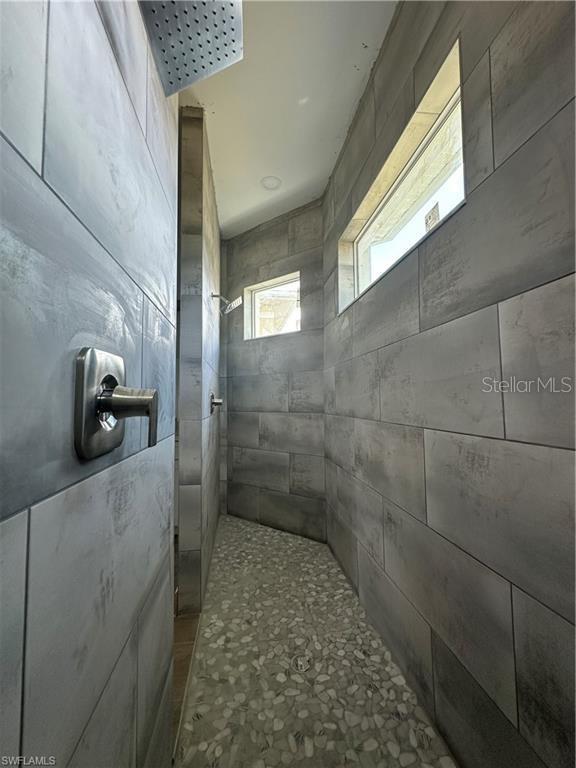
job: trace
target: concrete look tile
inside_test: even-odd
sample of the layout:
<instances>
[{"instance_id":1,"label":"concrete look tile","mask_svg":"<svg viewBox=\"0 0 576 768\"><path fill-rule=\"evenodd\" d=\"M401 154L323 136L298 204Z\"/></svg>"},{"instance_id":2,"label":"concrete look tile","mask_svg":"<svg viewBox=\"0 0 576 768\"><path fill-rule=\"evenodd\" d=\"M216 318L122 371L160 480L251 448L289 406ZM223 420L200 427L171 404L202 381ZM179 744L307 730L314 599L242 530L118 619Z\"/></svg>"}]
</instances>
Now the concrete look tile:
<instances>
[{"instance_id":1,"label":"concrete look tile","mask_svg":"<svg viewBox=\"0 0 576 768\"><path fill-rule=\"evenodd\" d=\"M261 339L260 354L260 372L265 373L323 370L323 329L317 329L289 334L281 335L268 339Z\"/></svg>"},{"instance_id":2,"label":"concrete look tile","mask_svg":"<svg viewBox=\"0 0 576 768\"><path fill-rule=\"evenodd\" d=\"M289 408L289 412L310 412L323 413L324 407L324 393L323 389L324 379L324 371L313 371L295 372L290 375Z\"/></svg>"},{"instance_id":3,"label":"concrete look tile","mask_svg":"<svg viewBox=\"0 0 576 768\"><path fill-rule=\"evenodd\" d=\"M260 448L275 451L286 451L292 453L301 453L319 456L324 456L324 418L322 414L297 413L282 414L262 413L260 417Z\"/></svg>"},{"instance_id":4,"label":"concrete look tile","mask_svg":"<svg viewBox=\"0 0 576 768\"><path fill-rule=\"evenodd\" d=\"M173 748L173 700L172 669L170 669L166 677L153 731L152 732L143 768L167 768L171 765Z\"/></svg>"},{"instance_id":5,"label":"concrete look tile","mask_svg":"<svg viewBox=\"0 0 576 768\"><path fill-rule=\"evenodd\" d=\"M474 768L509 768L514 765L524 768L545 768L544 764L498 707L443 642L433 633L433 645L436 721L440 730L449 736L452 749L462 764Z\"/></svg>"},{"instance_id":6,"label":"concrete look tile","mask_svg":"<svg viewBox=\"0 0 576 768\"><path fill-rule=\"evenodd\" d=\"M118 768L133 768L136 763L136 736L137 728L136 719L137 697L137 646L135 631L128 639L94 710L68 764L69 768L98 768L98 766L114 766Z\"/></svg>"},{"instance_id":7,"label":"concrete look tile","mask_svg":"<svg viewBox=\"0 0 576 768\"><path fill-rule=\"evenodd\" d=\"M353 349L355 357L416 333L419 329L418 282L418 254L416 250L370 287L368 291L353 304Z\"/></svg>"},{"instance_id":8,"label":"concrete look tile","mask_svg":"<svg viewBox=\"0 0 576 768\"><path fill-rule=\"evenodd\" d=\"M352 332L353 326L351 309L338 316L325 327L324 332L324 363L325 367L331 367L342 361L349 360L352 356Z\"/></svg>"},{"instance_id":9,"label":"concrete look tile","mask_svg":"<svg viewBox=\"0 0 576 768\"><path fill-rule=\"evenodd\" d=\"M485 378L500 378L500 366L497 307L490 307L473 314L389 346L379 351L381 418L386 421L494 436L503 436L502 398L499 392L487 391L483 384Z\"/></svg>"},{"instance_id":10,"label":"concrete look tile","mask_svg":"<svg viewBox=\"0 0 576 768\"><path fill-rule=\"evenodd\" d=\"M339 210L350 191L353 183L359 171L362 167L375 140L375 108L374 93L370 81L362 96L346 138L344 145L333 174L334 180L334 198L335 212Z\"/></svg>"},{"instance_id":11,"label":"concrete look tile","mask_svg":"<svg viewBox=\"0 0 576 768\"><path fill-rule=\"evenodd\" d=\"M138 6L132 2L120 3L107 0L97 0L97 6L111 47L115 57L134 109L137 115L142 131L146 132L147 67L148 42L144 25Z\"/></svg>"},{"instance_id":12,"label":"concrete look tile","mask_svg":"<svg viewBox=\"0 0 576 768\"><path fill-rule=\"evenodd\" d=\"M326 368L323 373L324 405L324 414L336 414L336 400L335 377L335 368Z\"/></svg>"},{"instance_id":13,"label":"concrete look tile","mask_svg":"<svg viewBox=\"0 0 576 768\"><path fill-rule=\"evenodd\" d=\"M228 382L229 404L229 411L240 411L259 412L263 411L282 412L288 412L289 382L288 372L255 376L241 376L231 377Z\"/></svg>"},{"instance_id":14,"label":"concrete look tile","mask_svg":"<svg viewBox=\"0 0 576 768\"><path fill-rule=\"evenodd\" d=\"M47 81L44 177L113 256L171 321L175 323L176 249L175 218L165 197L135 112L126 94L126 89L96 7L90 3L55 4L51 7Z\"/></svg>"},{"instance_id":15,"label":"concrete look tile","mask_svg":"<svg viewBox=\"0 0 576 768\"><path fill-rule=\"evenodd\" d=\"M572 107L566 107L468 197L466 204L420 245L421 327L428 328L517 294L572 272L574 248L574 187L570 169L574 166L574 123Z\"/></svg>"},{"instance_id":16,"label":"concrete look tile","mask_svg":"<svg viewBox=\"0 0 576 768\"><path fill-rule=\"evenodd\" d=\"M197 485L201 483L202 469L202 420L196 420L192 421L184 420L180 420L178 426L179 430L178 447L179 481L181 485Z\"/></svg>"},{"instance_id":17,"label":"concrete look tile","mask_svg":"<svg viewBox=\"0 0 576 768\"><path fill-rule=\"evenodd\" d=\"M561 2L547 7L537 3L520 3L492 45L490 50L491 62L494 127L494 146L496 165L499 165L574 97L574 8L572 4Z\"/></svg>"},{"instance_id":18,"label":"concrete look tile","mask_svg":"<svg viewBox=\"0 0 576 768\"><path fill-rule=\"evenodd\" d=\"M1 434L0 439L0 519L118 461L140 449L140 419L128 419L123 444L114 451L87 463L78 460L72 445L75 359L82 346L92 346L123 356L126 368L127 386L141 387L142 349L142 294L135 285L7 143L1 138L2 184L0 206L1 239L0 252L0 325L2 329L2 360L11 363L2 367L2 387L4 395L0 409Z\"/></svg>"},{"instance_id":19,"label":"concrete look tile","mask_svg":"<svg viewBox=\"0 0 576 768\"><path fill-rule=\"evenodd\" d=\"M547 765L563 768L571 768L574 764L574 626L557 615L523 592L513 588L513 602L518 694L519 730Z\"/></svg>"},{"instance_id":20,"label":"concrete look tile","mask_svg":"<svg viewBox=\"0 0 576 768\"><path fill-rule=\"evenodd\" d=\"M178 489L178 506L179 510L178 543L179 549L183 551L190 550L196 550L201 548L202 526L202 487L199 483L198 485L180 485Z\"/></svg>"},{"instance_id":21,"label":"concrete look tile","mask_svg":"<svg viewBox=\"0 0 576 768\"><path fill-rule=\"evenodd\" d=\"M142 366L142 386L158 389L159 404L158 423L158 440L175 433L175 386L176 348L176 330L146 297L144 303L143 355ZM142 447L147 447L148 425L148 419L142 419Z\"/></svg>"},{"instance_id":22,"label":"concrete look tile","mask_svg":"<svg viewBox=\"0 0 576 768\"><path fill-rule=\"evenodd\" d=\"M51 754L60 762L66 764L113 668L154 577L163 562L167 563L172 538L174 442L167 440L71 487L32 508L30 522L28 613L26 644L26 689L24 695L23 754ZM66 612L59 609L65 602Z\"/></svg>"},{"instance_id":23,"label":"concrete look tile","mask_svg":"<svg viewBox=\"0 0 576 768\"><path fill-rule=\"evenodd\" d=\"M178 551L178 612L188 615L196 615L200 612L202 601L201 588L202 554L201 550Z\"/></svg>"},{"instance_id":24,"label":"concrete look tile","mask_svg":"<svg viewBox=\"0 0 576 768\"><path fill-rule=\"evenodd\" d=\"M354 424L354 433L352 442L354 459L354 474L384 496L421 519L425 519L424 474L424 447L422 430L416 428L379 422L356 420Z\"/></svg>"},{"instance_id":25,"label":"concrete look tile","mask_svg":"<svg viewBox=\"0 0 576 768\"><path fill-rule=\"evenodd\" d=\"M480 61L462 86L462 110L464 169L466 194L470 194L472 190L488 177L493 172L494 168L492 141L492 118L490 84L490 66L489 55L487 51Z\"/></svg>"},{"instance_id":26,"label":"concrete look tile","mask_svg":"<svg viewBox=\"0 0 576 768\"><path fill-rule=\"evenodd\" d=\"M574 587L571 575L574 569L574 471L573 456L570 451L445 433L425 431L427 504L429 525L508 579L570 619L574 619Z\"/></svg>"},{"instance_id":27,"label":"concrete look tile","mask_svg":"<svg viewBox=\"0 0 576 768\"><path fill-rule=\"evenodd\" d=\"M259 495L260 489L256 487L234 482L228 482L228 513L249 520L257 522L259 519Z\"/></svg>"},{"instance_id":28,"label":"concrete look tile","mask_svg":"<svg viewBox=\"0 0 576 768\"><path fill-rule=\"evenodd\" d=\"M235 239L235 244L233 257L229 263L229 275L232 276L241 270L256 269L271 262L277 261L288 256L288 221L280 219L256 228Z\"/></svg>"},{"instance_id":29,"label":"concrete look tile","mask_svg":"<svg viewBox=\"0 0 576 768\"><path fill-rule=\"evenodd\" d=\"M138 763L143 764L148 748L162 700L166 679L172 660L173 630L173 598L171 582L170 562L168 556L161 567L160 574L150 590L138 619L138 718L137 741Z\"/></svg>"},{"instance_id":30,"label":"concrete look tile","mask_svg":"<svg viewBox=\"0 0 576 768\"><path fill-rule=\"evenodd\" d=\"M275 490L288 492L289 486L289 454L272 451L243 448L232 448L231 479L235 482Z\"/></svg>"},{"instance_id":31,"label":"concrete look tile","mask_svg":"<svg viewBox=\"0 0 576 768\"><path fill-rule=\"evenodd\" d=\"M0 687L2 694L0 701L0 731L2 735L2 743L0 747L0 757L19 755L23 655L26 581L26 568L28 512L23 511L0 523L0 603L2 607L2 619L0 623L0 655L2 662L0 669Z\"/></svg>"},{"instance_id":32,"label":"concrete look tile","mask_svg":"<svg viewBox=\"0 0 576 768\"><path fill-rule=\"evenodd\" d=\"M266 525L320 541L326 541L326 519L324 501L320 499L308 498L269 491L260 490L259 505L260 522Z\"/></svg>"},{"instance_id":33,"label":"concrete look tile","mask_svg":"<svg viewBox=\"0 0 576 768\"><path fill-rule=\"evenodd\" d=\"M503 396L506 428L506 435L509 439L548 444L568 448L574 447L574 276L569 276L506 301L499 308L503 379L512 381L520 391L505 392ZM528 388L524 381L531 382L529 391L521 391Z\"/></svg>"},{"instance_id":34,"label":"concrete look tile","mask_svg":"<svg viewBox=\"0 0 576 768\"><path fill-rule=\"evenodd\" d=\"M383 539L383 506L382 497L363 483L338 466L337 471L337 503L336 511L346 525L377 563L382 567L384 554Z\"/></svg>"},{"instance_id":35,"label":"concrete look tile","mask_svg":"<svg viewBox=\"0 0 576 768\"><path fill-rule=\"evenodd\" d=\"M306 208L306 209L300 213L290 218L288 226L289 246L290 253L296 253L318 247L322 245L323 233L322 207L317 204Z\"/></svg>"},{"instance_id":36,"label":"concrete look tile","mask_svg":"<svg viewBox=\"0 0 576 768\"><path fill-rule=\"evenodd\" d=\"M510 584L420 522L398 508L388 505L385 523L385 555L386 571L411 602L489 694L512 723L516 724L516 699L510 594Z\"/></svg>"},{"instance_id":37,"label":"concrete look tile","mask_svg":"<svg viewBox=\"0 0 576 768\"><path fill-rule=\"evenodd\" d=\"M323 456L319 456L292 454L290 456L290 492L295 494L319 498L324 498L325 486L325 461Z\"/></svg>"},{"instance_id":38,"label":"concrete look tile","mask_svg":"<svg viewBox=\"0 0 576 768\"><path fill-rule=\"evenodd\" d=\"M258 413L228 413L228 444L232 446L255 448L259 448L259 419L260 417Z\"/></svg>"},{"instance_id":39,"label":"concrete look tile","mask_svg":"<svg viewBox=\"0 0 576 768\"><path fill-rule=\"evenodd\" d=\"M329 415L325 417L325 451L326 457L343 468L351 471L354 467L354 427L355 423L353 418Z\"/></svg>"},{"instance_id":40,"label":"concrete look tile","mask_svg":"<svg viewBox=\"0 0 576 768\"><path fill-rule=\"evenodd\" d=\"M433 710L432 652L430 627L382 569L374 561L361 545L358 549L359 590L360 601L365 609L369 619L398 659L405 674L429 710Z\"/></svg>"},{"instance_id":41,"label":"concrete look tile","mask_svg":"<svg viewBox=\"0 0 576 768\"><path fill-rule=\"evenodd\" d=\"M17 148L37 171L41 171L43 144L43 123L45 96L46 33L47 29L48 2L1 2L0 7L0 27L2 31L2 44L0 56L0 101L2 108L0 115L0 129Z\"/></svg>"},{"instance_id":42,"label":"concrete look tile","mask_svg":"<svg viewBox=\"0 0 576 768\"><path fill-rule=\"evenodd\" d=\"M332 509L326 508L327 522L327 541L336 559L344 572L355 589L358 589L358 548L356 538L350 530L338 517Z\"/></svg>"},{"instance_id":43,"label":"concrete look tile","mask_svg":"<svg viewBox=\"0 0 576 768\"><path fill-rule=\"evenodd\" d=\"M352 416L359 418L376 419L380 418L378 354L374 351L339 364L335 368L335 409L338 414Z\"/></svg>"}]
</instances>

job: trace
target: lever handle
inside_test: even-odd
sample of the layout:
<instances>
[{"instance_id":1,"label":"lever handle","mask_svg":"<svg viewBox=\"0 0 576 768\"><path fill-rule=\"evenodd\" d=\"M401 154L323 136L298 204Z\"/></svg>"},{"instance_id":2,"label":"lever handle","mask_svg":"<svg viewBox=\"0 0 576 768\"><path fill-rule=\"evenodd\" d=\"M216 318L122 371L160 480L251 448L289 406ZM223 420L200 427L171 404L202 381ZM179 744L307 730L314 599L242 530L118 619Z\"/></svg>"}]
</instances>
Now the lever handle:
<instances>
[{"instance_id":1,"label":"lever handle","mask_svg":"<svg viewBox=\"0 0 576 768\"><path fill-rule=\"evenodd\" d=\"M130 417L146 416L149 420L148 437L148 446L153 447L157 442L158 406L158 393L156 389L144 389L132 388L119 385L110 388L106 388L96 397L96 407L97 413L111 413L117 419L124 419Z\"/></svg>"},{"instance_id":2,"label":"lever handle","mask_svg":"<svg viewBox=\"0 0 576 768\"><path fill-rule=\"evenodd\" d=\"M215 393L211 393L210 396L210 411L211 415L213 413L216 406L222 406L223 404L223 400L222 398L218 398L213 394Z\"/></svg>"}]
</instances>

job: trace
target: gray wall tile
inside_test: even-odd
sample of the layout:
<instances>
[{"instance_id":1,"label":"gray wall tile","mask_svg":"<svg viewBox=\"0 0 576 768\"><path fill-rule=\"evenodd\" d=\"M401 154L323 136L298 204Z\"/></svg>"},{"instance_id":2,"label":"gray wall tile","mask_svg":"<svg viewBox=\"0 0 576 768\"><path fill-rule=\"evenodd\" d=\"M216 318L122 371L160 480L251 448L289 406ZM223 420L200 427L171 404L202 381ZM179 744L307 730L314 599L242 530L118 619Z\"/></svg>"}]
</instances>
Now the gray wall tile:
<instances>
[{"instance_id":1,"label":"gray wall tile","mask_svg":"<svg viewBox=\"0 0 576 768\"><path fill-rule=\"evenodd\" d=\"M572 3L561 2L548 5L537 3L520 3L492 45L490 53L491 61L494 125L494 144L496 165L502 162L574 97L574 8Z\"/></svg>"},{"instance_id":2,"label":"gray wall tile","mask_svg":"<svg viewBox=\"0 0 576 768\"><path fill-rule=\"evenodd\" d=\"M148 54L148 69L146 115L146 139L160 180L172 211L177 212L178 147L178 95L166 99L151 52L149 49Z\"/></svg>"},{"instance_id":3,"label":"gray wall tile","mask_svg":"<svg viewBox=\"0 0 576 768\"><path fill-rule=\"evenodd\" d=\"M504 302L499 307L503 378L519 382L532 380L531 391L513 391L504 393L506 436L510 439L549 444L569 448L574 448L574 276L569 276ZM552 391L543 388L552 376Z\"/></svg>"},{"instance_id":4,"label":"gray wall tile","mask_svg":"<svg viewBox=\"0 0 576 768\"><path fill-rule=\"evenodd\" d=\"M339 364L335 368L335 407L337 413L359 418L376 419L380 417L378 353L374 351Z\"/></svg>"},{"instance_id":5,"label":"gray wall tile","mask_svg":"<svg viewBox=\"0 0 576 768\"><path fill-rule=\"evenodd\" d=\"M405 426L360 420L356 420L354 426L353 448L354 452L354 472L358 477L387 498L421 519L425 519L424 476L424 450L423 435L420 429Z\"/></svg>"},{"instance_id":6,"label":"gray wall tile","mask_svg":"<svg viewBox=\"0 0 576 768\"><path fill-rule=\"evenodd\" d=\"M289 409L292 412L314 412L323 413L324 397L323 385L324 383L324 373L321 371L315 371L293 372L290 376Z\"/></svg>"},{"instance_id":7,"label":"gray wall tile","mask_svg":"<svg viewBox=\"0 0 576 768\"><path fill-rule=\"evenodd\" d=\"M129 2L116 2L108 0L97 0L97 6L113 52L142 130L146 131L147 69L147 56L148 47L145 27L137 4Z\"/></svg>"},{"instance_id":8,"label":"gray wall tile","mask_svg":"<svg viewBox=\"0 0 576 768\"><path fill-rule=\"evenodd\" d=\"M231 478L234 482L257 486L268 489L288 492L289 486L289 454L262 450L243 448L231 448L232 459L231 466Z\"/></svg>"},{"instance_id":9,"label":"gray wall tile","mask_svg":"<svg viewBox=\"0 0 576 768\"><path fill-rule=\"evenodd\" d=\"M0 27L2 31L2 44L0 54L0 102L2 106L0 114L0 129L34 167L37 171L41 171L43 144L43 121L45 98L46 39L48 10L48 2L1 2L0 7Z\"/></svg>"},{"instance_id":10,"label":"gray wall tile","mask_svg":"<svg viewBox=\"0 0 576 768\"><path fill-rule=\"evenodd\" d=\"M513 601L520 732L549 766L556 768L571 768L574 763L574 626L519 590L513 588Z\"/></svg>"},{"instance_id":11,"label":"gray wall tile","mask_svg":"<svg viewBox=\"0 0 576 768\"><path fill-rule=\"evenodd\" d=\"M142 452L32 507L30 523L30 552L26 654L25 718L23 728L25 754L53 754L59 762L66 763L85 724L92 711L134 622L143 596L171 546L173 495L173 441L167 438L155 447Z\"/></svg>"},{"instance_id":12,"label":"gray wall tile","mask_svg":"<svg viewBox=\"0 0 576 768\"><path fill-rule=\"evenodd\" d=\"M299 496L261 490L259 497L259 516L260 522L266 525L317 540L326 541L326 519L324 501L320 499L307 498Z\"/></svg>"},{"instance_id":13,"label":"gray wall tile","mask_svg":"<svg viewBox=\"0 0 576 768\"><path fill-rule=\"evenodd\" d=\"M146 755L156 719L159 713L166 680L172 658L173 628L173 597L171 583L170 559L166 556L158 578L151 588L138 619L138 717L137 740L138 762L142 764Z\"/></svg>"},{"instance_id":14,"label":"gray wall tile","mask_svg":"<svg viewBox=\"0 0 576 768\"><path fill-rule=\"evenodd\" d=\"M383 540L383 503L380 495L338 466L337 471L337 503L336 511L343 521L353 532L356 537L379 565L383 566L384 551Z\"/></svg>"},{"instance_id":15,"label":"gray wall tile","mask_svg":"<svg viewBox=\"0 0 576 768\"><path fill-rule=\"evenodd\" d=\"M353 350L355 356L377 349L395 341L417 333L419 329L418 266L418 254L416 250L403 260L372 286L353 306Z\"/></svg>"},{"instance_id":16,"label":"gray wall tile","mask_svg":"<svg viewBox=\"0 0 576 768\"><path fill-rule=\"evenodd\" d=\"M428 524L504 576L568 618L574 619L574 586L572 576L574 569L574 468L573 453L564 450L437 432L425 432Z\"/></svg>"},{"instance_id":17,"label":"gray wall tile","mask_svg":"<svg viewBox=\"0 0 576 768\"><path fill-rule=\"evenodd\" d=\"M170 768L172 759L173 745L173 710L172 687L172 669L170 669L165 681L163 693L157 713L156 721L144 763L142 768Z\"/></svg>"},{"instance_id":18,"label":"gray wall tile","mask_svg":"<svg viewBox=\"0 0 576 768\"><path fill-rule=\"evenodd\" d=\"M0 689L2 693L0 700L0 731L2 735L2 743L0 747L0 756L15 756L19 753L24 629L24 616L26 581L28 511L24 511L0 523L0 601L2 613L0 624L0 657L2 661L0 668Z\"/></svg>"},{"instance_id":19,"label":"gray wall tile","mask_svg":"<svg viewBox=\"0 0 576 768\"><path fill-rule=\"evenodd\" d=\"M300 455L295 454L290 456L290 492L295 494L320 498L324 498L325 488L325 461L323 456Z\"/></svg>"},{"instance_id":20,"label":"gray wall tile","mask_svg":"<svg viewBox=\"0 0 576 768\"><path fill-rule=\"evenodd\" d=\"M574 186L570 168L574 167L574 123L572 107L566 107L487 180L472 193L463 207L425 240L419 248L421 289L421 326L427 328L473 311L572 272L574 268Z\"/></svg>"},{"instance_id":21,"label":"gray wall tile","mask_svg":"<svg viewBox=\"0 0 576 768\"><path fill-rule=\"evenodd\" d=\"M178 532L178 544L180 551L201 549L202 539L202 485L198 484L196 485L179 485L178 490L179 523Z\"/></svg>"},{"instance_id":22,"label":"gray wall tile","mask_svg":"<svg viewBox=\"0 0 576 768\"><path fill-rule=\"evenodd\" d=\"M496 307L490 307L473 314L389 346L379 351L381 418L388 421L494 436L503 436L502 400L500 393L483 391L483 378L500 378L498 323Z\"/></svg>"},{"instance_id":23,"label":"gray wall tile","mask_svg":"<svg viewBox=\"0 0 576 768\"><path fill-rule=\"evenodd\" d=\"M383 570L373 560L361 545L358 549L359 586L360 600L370 620L397 658L404 672L427 708L432 711L433 698L431 633L429 626Z\"/></svg>"},{"instance_id":24,"label":"gray wall tile","mask_svg":"<svg viewBox=\"0 0 576 768\"><path fill-rule=\"evenodd\" d=\"M314 205L306 209L300 213L290 218L288 226L289 248L291 253L296 253L312 249L322 245L323 233L323 228L322 209L320 205Z\"/></svg>"},{"instance_id":25,"label":"gray wall tile","mask_svg":"<svg viewBox=\"0 0 576 768\"><path fill-rule=\"evenodd\" d=\"M201 550L187 550L178 552L178 612L185 614L199 614L202 602L201 587L202 554Z\"/></svg>"},{"instance_id":26,"label":"gray wall tile","mask_svg":"<svg viewBox=\"0 0 576 768\"><path fill-rule=\"evenodd\" d=\"M340 565L355 589L358 589L358 559L357 552L358 548L356 539L352 532L342 523L333 510L327 507L326 511L327 519L327 542Z\"/></svg>"},{"instance_id":27,"label":"gray wall tile","mask_svg":"<svg viewBox=\"0 0 576 768\"><path fill-rule=\"evenodd\" d=\"M249 411L253 412L270 411L276 412L288 411L289 381L287 372L257 376L230 377L228 384L229 390L229 411Z\"/></svg>"},{"instance_id":28,"label":"gray wall tile","mask_svg":"<svg viewBox=\"0 0 576 768\"><path fill-rule=\"evenodd\" d=\"M463 552L429 528L398 508L388 505L385 523L385 555L386 571L402 591L491 696L511 722L516 723L516 697L512 640L512 621L509 583Z\"/></svg>"},{"instance_id":29,"label":"gray wall tile","mask_svg":"<svg viewBox=\"0 0 576 768\"><path fill-rule=\"evenodd\" d=\"M325 367L331 367L342 361L352 358L352 332L353 328L352 319L352 312L348 310L327 324L324 329L324 363Z\"/></svg>"},{"instance_id":30,"label":"gray wall tile","mask_svg":"<svg viewBox=\"0 0 576 768\"><path fill-rule=\"evenodd\" d=\"M250 485L244 485L234 482L228 482L228 512L233 515L257 522L259 518L259 497L260 489Z\"/></svg>"},{"instance_id":31,"label":"gray wall tile","mask_svg":"<svg viewBox=\"0 0 576 768\"><path fill-rule=\"evenodd\" d=\"M298 413L281 414L269 413L261 413L260 418L260 448L276 451L285 451L293 453L301 453L320 456L324 456L324 417L320 414Z\"/></svg>"},{"instance_id":32,"label":"gray wall tile","mask_svg":"<svg viewBox=\"0 0 576 768\"><path fill-rule=\"evenodd\" d=\"M456 758L468 768L509 768L516 765L525 768L545 768L543 763L497 706L443 642L433 634L434 679L435 683L435 709L437 726L449 741Z\"/></svg>"},{"instance_id":33,"label":"gray wall tile","mask_svg":"<svg viewBox=\"0 0 576 768\"><path fill-rule=\"evenodd\" d=\"M492 117L490 83L490 67L489 54L487 51L473 71L462 86L462 101L463 145L465 185L467 195L491 174L494 169L492 134Z\"/></svg>"},{"instance_id":34,"label":"gray wall tile","mask_svg":"<svg viewBox=\"0 0 576 768\"><path fill-rule=\"evenodd\" d=\"M228 364L228 372L230 376L258 375L260 369L260 351L261 341L258 339L234 342L233 343L231 338L228 348L227 362Z\"/></svg>"},{"instance_id":35,"label":"gray wall tile","mask_svg":"<svg viewBox=\"0 0 576 768\"><path fill-rule=\"evenodd\" d=\"M196 485L201 483L202 469L202 420L187 421L181 420L178 425L179 432L178 447L179 481L181 485Z\"/></svg>"},{"instance_id":36,"label":"gray wall tile","mask_svg":"<svg viewBox=\"0 0 576 768\"><path fill-rule=\"evenodd\" d=\"M135 113L125 94L122 79L95 6L88 3L55 4L51 8L47 82L44 174L47 181L66 201L77 215L168 317L175 322L176 246L175 219L165 198Z\"/></svg>"},{"instance_id":37,"label":"gray wall tile","mask_svg":"<svg viewBox=\"0 0 576 768\"><path fill-rule=\"evenodd\" d=\"M257 448L259 447L259 413L228 413L228 444L234 446Z\"/></svg>"},{"instance_id":38,"label":"gray wall tile","mask_svg":"<svg viewBox=\"0 0 576 768\"><path fill-rule=\"evenodd\" d=\"M79 462L73 447L74 359L83 346L94 346L123 356L126 366L126 381L129 386L141 386L142 295L135 285L57 199L30 168L1 138L2 176L0 219L2 228L0 286L0 324L2 328L1 359L11 363L3 366L0 376L3 395L0 410L2 429L0 440L0 483L3 489L0 502L0 519L99 470L140 449L140 424L138 419L128 420L123 446L89 463ZM21 404L17 409L10 405L14 402ZM32 211L35 225L30 226Z\"/></svg>"},{"instance_id":39,"label":"gray wall tile","mask_svg":"<svg viewBox=\"0 0 576 768\"><path fill-rule=\"evenodd\" d=\"M235 239L232 257L229 261L229 276L236 274L240 271L257 268L288 256L288 221L282 219L263 225Z\"/></svg>"},{"instance_id":40,"label":"gray wall tile","mask_svg":"<svg viewBox=\"0 0 576 768\"><path fill-rule=\"evenodd\" d=\"M68 765L68 768L100 768L104 766L114 766L118 768L134 768L136 761L136 720L137 698L137 642L135 631L129 637L84 731Z\"/></svg>"},{"instance_id":41,"label":"gray wall tile","mask_svg":"<svg viewBox=\"0 0 576 768\"><path fill-rule=\"evenodd\" d=\"M325 453L327 457L340 466L351 471L354 466L354 427L355 423L352 418L333 415L327 415L325 418Z\"/></svg>"},{"instance_id":42,"label":"gray wall tile","mask_svg":"<svg viewBox=\"0 0 576 768\"><path fill-rule=\"evenodd\" d=\"M159 441L175 432L175 377L176 355L176 330L146 297L144 303L143 334L142 386L156 388L159 397L158 432ZM144 419L142 425L142 447L147 447L148 420Z\"/></svg>"},{"instance_id":43,"label":"gray wall tile","mask_svg":"<svg viewBox=\"0 0 576 768\"><path fill-rule=\"evenodd\" d=\"M362 167L375 140L375 105L374 94L370 81L361 98L347 135L346 141L335 168L333 176L334 182L334 200L335 210L338 211L351 188L354 180Z\"/></svg>"},{"instance_id":44,"label":"gray wall tile","mask_svg":"<svg viewBox=\"0 0 576 768\"><path fill-rule=\"evenodd\" d=\"M323 329L309 330L296 333L276 336L272 339L262 339L260 351L260 372L265 373L270 373L321 370L323 366Z\"/></svg>"},{"instance_id":45,"label":"gray wall tile","mask_svg":"<svg viewBox=\"0 0 576 768\"><path fill-rule=\"evenodd\" d=\"M324 369L324 414L336 414L336 400L335 377L335 367Z\"/></svg>"}]
</instances>

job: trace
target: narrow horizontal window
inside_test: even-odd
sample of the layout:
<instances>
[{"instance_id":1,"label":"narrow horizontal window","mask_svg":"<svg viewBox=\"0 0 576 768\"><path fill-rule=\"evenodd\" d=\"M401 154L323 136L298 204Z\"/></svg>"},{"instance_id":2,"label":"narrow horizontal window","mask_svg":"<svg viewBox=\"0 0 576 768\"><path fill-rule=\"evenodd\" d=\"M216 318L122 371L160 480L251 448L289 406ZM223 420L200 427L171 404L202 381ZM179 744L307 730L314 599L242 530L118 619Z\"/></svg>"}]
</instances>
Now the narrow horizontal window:
<instances>
[{"instance_id":1,"label":"narrow horizontal window","mask_svg":"<svg viewBox=\"0 0 576 768\"><path fill-rule=\"evenodd\" d=\"M300 274L297 272L247 287L244 292L244 338L249 339L300 331Z\"/></svg>"}]
</instances>

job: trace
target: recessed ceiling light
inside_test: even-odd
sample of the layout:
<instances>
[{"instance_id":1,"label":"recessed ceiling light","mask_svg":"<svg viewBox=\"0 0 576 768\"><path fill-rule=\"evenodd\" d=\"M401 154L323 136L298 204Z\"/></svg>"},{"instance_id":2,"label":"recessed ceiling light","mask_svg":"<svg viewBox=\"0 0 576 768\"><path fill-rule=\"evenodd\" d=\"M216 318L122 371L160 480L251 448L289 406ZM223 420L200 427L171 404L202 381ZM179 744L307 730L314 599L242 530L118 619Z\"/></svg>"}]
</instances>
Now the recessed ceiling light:
<instances>
[{"instance_id":1,"label":"recessed ceiling light","mask_svg":"<svg viewBox=\"0 0 576 768\"><path fill-rule=\"evenodd\" d=\"M307 96L306 96L299 99L298 100L298 104L299 106L303 106L307 104L310 100L311 99Z\"/></svg>"},{"instance_id":2,"label":"recessed ceiling light","mask_svg":"<svg viewBox=\"0 0 576 768\"><path fill-rule=\"evenodd\" d=\"M275 176L264 176L260 182L263 188L269 191L273 191L278 190L282 183L282 180Z\"/></svg>"}]
</instances>

